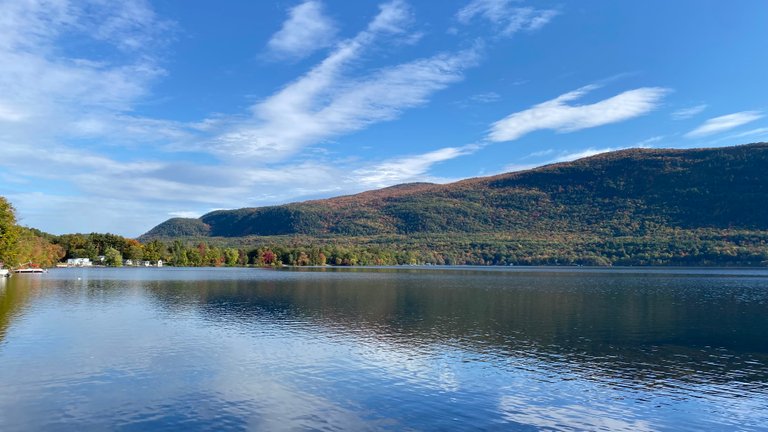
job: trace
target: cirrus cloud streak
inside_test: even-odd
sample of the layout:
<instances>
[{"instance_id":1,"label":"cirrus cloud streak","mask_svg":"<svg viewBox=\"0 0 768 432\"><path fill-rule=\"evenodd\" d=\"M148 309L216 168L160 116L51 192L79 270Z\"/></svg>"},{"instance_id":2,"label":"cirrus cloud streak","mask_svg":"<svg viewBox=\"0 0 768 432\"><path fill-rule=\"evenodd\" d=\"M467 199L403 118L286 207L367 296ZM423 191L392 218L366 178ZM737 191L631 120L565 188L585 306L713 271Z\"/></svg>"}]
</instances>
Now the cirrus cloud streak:
<instances>
[{"instance_id":1,"label":"cirrus cloud streak","mask_svg":"<svg viewBox=\"0 0 768 432\"><path fill-rule=\"evenodd\" d=\"M710 135L733 129L759 119L765 115L758 111L743 111L709 119L698 127L685 134L685 138L696 138Z\"/></svg>"},{"instance_id":2,"label":"cirrus cloud streak","mask_svg":"<svg viewBox=\"0 0 768 432\"><path fill-rule=\"evenodd\" d=\"M494 123L488 136L489 141L498 142L513 141L529 133L539 130L552 130L563 133L619 122L643 115L657 108L663 97L669 93L668 89L657 87L647 87L630 90L592 104L580 105L569 105L568 103L581 98L598 87L594 85L590 85L562 95L549 101L538 104L526 110L514 113L501 120Z\"/></svg>"}]
</instances>

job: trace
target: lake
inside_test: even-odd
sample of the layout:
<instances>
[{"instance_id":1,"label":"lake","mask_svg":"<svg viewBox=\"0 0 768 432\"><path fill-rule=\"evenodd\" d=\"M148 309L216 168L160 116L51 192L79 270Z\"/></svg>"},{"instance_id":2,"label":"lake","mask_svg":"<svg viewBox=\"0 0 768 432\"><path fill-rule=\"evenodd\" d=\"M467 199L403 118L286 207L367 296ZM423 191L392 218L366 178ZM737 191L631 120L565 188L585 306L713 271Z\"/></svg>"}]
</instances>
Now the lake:
<instances>
[{"instance_id":1,"label":"lake","mask_svg":"<svg viewBox=\"0 0 768 432\"><path fill-rule=\"evenodd\" d=\"M18 275L0 282L0 430L156 431L319 430L580 430L635 431L768 430L768 270L712 269L476 268L434 268L270 269L179 268L57 269L43 275Z\"/></svg>"}]
</instances>

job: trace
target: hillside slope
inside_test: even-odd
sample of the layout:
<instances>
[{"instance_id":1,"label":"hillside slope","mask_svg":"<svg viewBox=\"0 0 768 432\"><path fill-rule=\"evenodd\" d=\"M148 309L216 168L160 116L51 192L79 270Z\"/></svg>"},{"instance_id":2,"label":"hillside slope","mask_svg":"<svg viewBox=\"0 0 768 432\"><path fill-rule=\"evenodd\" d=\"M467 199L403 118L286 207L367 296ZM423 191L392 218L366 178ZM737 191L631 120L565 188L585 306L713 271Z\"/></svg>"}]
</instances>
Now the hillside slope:
<instances>
[{"instance_id":1,"label":"hillside slope","mask_svg":"<svg viewBox=\"0 0 768 432\"><path fill-rule=\"evenodd\" d=\"M437 233L589 233L605 236L643 236L660 227L686 229L708 228L754 230L768 230L768 142L723 148L674 150L664 149L633 149L607 153L571 162L550 165L531 170L473 179L442 185L423 183L408 184L347 196L274 206L215 211L196 219L171 219L150 230L141 239L212 236L218 237L273 236L280 235L345 236L406 235Z\"/></svg>"}]
</instances>

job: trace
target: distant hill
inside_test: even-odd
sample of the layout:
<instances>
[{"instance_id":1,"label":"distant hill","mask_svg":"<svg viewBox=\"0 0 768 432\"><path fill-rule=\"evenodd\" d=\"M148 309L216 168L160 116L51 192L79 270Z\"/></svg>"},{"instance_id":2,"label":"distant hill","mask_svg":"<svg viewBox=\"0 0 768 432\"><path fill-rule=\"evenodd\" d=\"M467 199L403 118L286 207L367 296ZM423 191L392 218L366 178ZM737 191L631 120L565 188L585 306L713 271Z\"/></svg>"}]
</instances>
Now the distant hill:
<instances>
[{"instance_id":1,"label":"distant hill","mask_svg":"<svg viewBox=\"0 0 768 432\"><path fill-rule=\"evenodd\" d=\"M185 237L190 237L209 236L211 227L200 219L190 218L181 218L177 217L168 220L155 227L147 233L138 238L142 240L160 237L166 238Z\"/></svg>"},{"instance_id":2,"label":"distant hill","mask_svg":"<svg viewBox=\"0 0 768 432\"><path fill-rule=\"evenodd\" d=\"M444 185L424 183L405 184L353 195L274 206L215 211L196 219L174 218L160 224L142 236L141 241L185 237L229 237L294 235L347 237L441 233L454 233L465 237L473 233L579 234L588 233L603 236L644 236L659 228L688 230L705 228L753 230L768 230L768 142L733 147L677 150L663 149L633 149L607 153L571 162L554 164L530 170L472 179Z\"/></svg>"}]
</instances>

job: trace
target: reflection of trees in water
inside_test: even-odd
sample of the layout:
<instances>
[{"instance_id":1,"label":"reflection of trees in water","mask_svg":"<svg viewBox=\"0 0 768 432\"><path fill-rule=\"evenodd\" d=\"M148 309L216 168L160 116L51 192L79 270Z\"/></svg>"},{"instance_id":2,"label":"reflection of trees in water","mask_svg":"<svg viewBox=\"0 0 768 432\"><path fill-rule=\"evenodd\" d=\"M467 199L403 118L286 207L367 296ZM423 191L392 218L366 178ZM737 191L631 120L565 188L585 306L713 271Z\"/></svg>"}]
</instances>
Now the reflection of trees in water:
<instances>
[{"instance_id":1,"label":"reflection of trees in water","mask_svg":"<svg viewBox=\"0 0 768 432\"><path fill-rule=\"evenodd\" d=\"M33 297L39 295L42 284L41 278L37 275L24 275L7 278L0 277L0 343L4 340L8 330L12 324L13 320L23 313L24 308L30 304Z\"/></svg>"},{"instance_id":2,"label":"reflection of trees in water","mask_svg":"<svg viewBox=\"0 0 768 432\"><path fill-rule=\"evenodd\" d=\"M142 293L143 287L139 281L90 280L86 277L78 279L51 279L41 275L28 274L26 275L18 275L0 280L0 343L5 337L8 330L16 318L24 313L24 309L32 304L34 300L43 296L55 295L63 299L67 302L86 301L92 302L97 301L108 302L119 301L120 297L127 295L131 292Z\"/></svg>"},{"instance_id":3,"label":"reflection of trees in water","mask_svg":"<svg viewBox=\"0 0 768 432\"><path fill-rule=\"evenodd\" d=\"M422 273L392 275L364 274L341 277L299 277L286 281L209 281L149 283L149 290L159 303L172 310L195 308L207 319L217 323L232 323L245 328L260 323L303 323L308 330L315 325L334 332L380 340L414 349L443 344L489 355L500 361L534 357L556 367L572 367L585 373L650 382L673 379L699 382L766 381L768 373L764 365L768 359L768 309L766 305L768 280L756 279L747 284L738 278L645 277L636 275L530 274L488 274Z\"/></svg>"}]
</instances>

